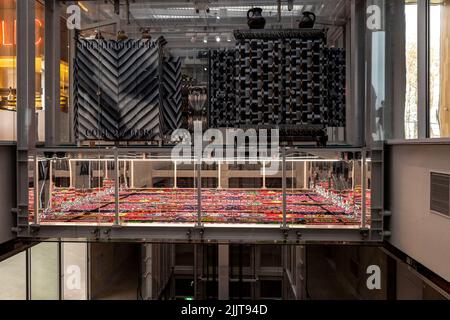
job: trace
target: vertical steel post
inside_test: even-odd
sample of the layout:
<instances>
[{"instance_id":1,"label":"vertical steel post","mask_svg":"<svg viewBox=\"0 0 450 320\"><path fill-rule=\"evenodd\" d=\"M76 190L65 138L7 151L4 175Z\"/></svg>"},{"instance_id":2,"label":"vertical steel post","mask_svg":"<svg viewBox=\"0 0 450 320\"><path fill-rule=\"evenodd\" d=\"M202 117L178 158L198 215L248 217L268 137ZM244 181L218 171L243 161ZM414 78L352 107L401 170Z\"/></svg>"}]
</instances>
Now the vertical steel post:
<instances>
[{"instance_id":1,"label":"vertical steel post","mask_svg":"<svg viewBox=\"0 0 450 320\"><path fill-rule=\"evenodd\" d=\"M35 151L36 131L35 92L35 1L23 0L16 0L16 14L17 20L16 24L17 54L17 126L16 130L17 142L17 165L16 169L17 175L17 233L28 232L29 228L29 186L29 155L33 155Z\"/></svg>"},{"instance_id":2,"label":"vertical steel post","mask_svg":"<svg viewBox=\"0 0 450 320\"><path fill-rule=\"evenodd\" d=\"M216 188L221 189L221 163L222 162L218 161L218 187Z\"/></svg>"},{"instance_id":3,"label":"vertical steel post","mask_svg":"<svg viewBox=\"0 0 450 320\"><path fill-rule=\"evenodd\" d=\"M309 163L306 161L303 162L304 166L303 188L305 189L309 189L308 180L308 167Z\"/></svg>"},{"instance_id":4,"label":"vertical steel post","mask_svg":"<svg viewBox=\"0 0 450 320\"><path fill-rule=\"evenodd\" d=\"M361 177L362 181L361 182L361 193L362 191L361 200L361 205L362 211L361 216L362 214L361 221L361 227L364 228L366 227L366 150L364 149L362 150Z\"/></svg>"},{"instance_id":5,"label":"vertical steel post","mask_svg":"<svg viewBox=\"0 0 450 320\"><path fill-rule=\"evenodd\" d=\"M39 214L40 202L39 181L39 163L37 154L35 154L34 159L34 179L33 177L34 183L34 215L33 224L38 226L39 222Z\"/></svg>"},{"instance_id":6,"label":"vertical steel post","mask_svg":"<svg viewBox=\"0 0 450 320\"><path fill-rule=\"evenodd\" d=\"M73 180L73 176L72 163L72 159L68 159L69 165L69 187L72 188L74 187Z\"/></svg>"},{"instance_id":7,"label":"vertical steel post","mask_svg":"<svg viewBox=\"0 0 450 320\"><path fill-rule=\"evenodd\" d=\"M49 162L49 208L53 207L52 206L52 202L53 186L53 159L50 159Z\"/></svg>"},{"instance_id":8,"label":"vertical steel post","mask_svg":"<svg viewBox=\"0 0 450 320\"><path fill-rule=\"evenodd\" d=\"M120 179L119 161L118 156L119 158L118 149L114 147L114 153L115 173L115 201L115 218L114 222L115 226L120 224L119 209L119 197L120 187L119 189Z\"/></svg>"},{"instance_id":9,"label":"vertical steel post","mask_svg":"<svg viewBox=\"0 0 450 320\"><path fill-rule=\"evenodd\" d=\"M196 175L197 173L197 207L198 205L197 212L197 225L200 226L202 225L202 208L201 189L202 185L201 174L201 158L198 158L198 163L196 164L197 170Z\"/></svg>"},{"instance_id":10,"label":"vertical steel post","mask_svg":"<svg viewBox=\"0 0 450 320\"><path fill-rule=\"evenodd\" d=\"M178 188L177 183L177 161L174 161L174 189L177 189Z\"/></svg>"},{"instance_id":11,"label":"vertical steel post","mask_svg":"<svg viewBox=\"0 0 450 320\"><path fill-rule=\"evenodd\" d=\"M263 175L262 188L265 189L266 189L266 162L264 161L262 161L263 171Z\"/></svg>"},{"instance_id":12,"label":"vertical steel post","mask_svg":"<svg viewBox=\"0 0 450 320\"><path fill-rule=\"evenodd\" d=\"M218 247L218 300L229 300L229 244L219 244Z\"/></svg>"},{"instance_id":13,"label":"vertical steel post","mask_svg":"<svg viewBox=\"0 0 450 320\"><path fill-rule=\"evenodd\" d=\"M418 37L417 42L418 48L418 106L420 106L418 109L418 138L422 139L430 137L429 122L429 66L429 10L429 0L418 0L417 4L418 18Z\"/></svg>"},{"instance_id":14,"label":"vertical steel post","mask_svg":"<svg viewBox=\"0 0 450 320\"><path fill-rule=\"evenodd\" d=\"M134 162L132 158L130 161L130 186L133 190L134 188L134 168L135 160Z\"/></svg>"},{"instance_id":15,"label":"vertical steel post","mask_svg":"<svg viewBox=\"0 0 450 320\"><path fill-rule=\"evenodd\" d=\"M52 146L56 144L60 131L64 126L57 119L57 115L60 111L60 25L60 2L57 0L45 0L45 48L44 52L45 58L45 140L45 146Z\"/></svg>"},{"instance_id":16,"label":"vertical steel post","mask_svg":"<svg viewBox=\"0 0 450 320\"><path fill-rule=\"evenodd\" d=\"M283 147L282 150L282 210L283 217L282 219L283 227L284 229L287 225L286 220L287 197L286 192L287 192L286 173L286 147Z\"/></svg>"}]
</instances>

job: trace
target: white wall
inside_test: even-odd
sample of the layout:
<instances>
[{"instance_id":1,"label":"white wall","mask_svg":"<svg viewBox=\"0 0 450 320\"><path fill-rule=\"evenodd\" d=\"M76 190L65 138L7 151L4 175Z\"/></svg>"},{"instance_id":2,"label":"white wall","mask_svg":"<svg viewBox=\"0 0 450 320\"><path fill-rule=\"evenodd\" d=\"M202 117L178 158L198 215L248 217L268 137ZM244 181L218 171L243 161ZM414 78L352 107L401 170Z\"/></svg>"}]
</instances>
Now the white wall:
<instances>
[{"instance_id":1,"label":"white wall","mask_svg":"<svg viewBox=\"0 0 450 320\"><path fill-rule=\"evenodd\" d=\"M17 113L12 111L0 110L0 141L17 141ZM45 111L41 110L36 112L37 116L38 132L39 141L45 141Z\"/></svg>"},{"instance_id":2,"label":"white wall","mask_svg":"<svg viewBox=\"0 0 450 320\"><path fill-rule=\"evenodd\" d=\"M450 281L450 219L430 212L429 208L430 198L430 171L450 172L450 145L396 145L389 147L390 151L389 161L390 171L390 176L386 177L390 189L386 195L389 200L388 206L392 213L391 224L392 236L388 241L411 257L448 281Z\"/></svg>"}]
</instances>

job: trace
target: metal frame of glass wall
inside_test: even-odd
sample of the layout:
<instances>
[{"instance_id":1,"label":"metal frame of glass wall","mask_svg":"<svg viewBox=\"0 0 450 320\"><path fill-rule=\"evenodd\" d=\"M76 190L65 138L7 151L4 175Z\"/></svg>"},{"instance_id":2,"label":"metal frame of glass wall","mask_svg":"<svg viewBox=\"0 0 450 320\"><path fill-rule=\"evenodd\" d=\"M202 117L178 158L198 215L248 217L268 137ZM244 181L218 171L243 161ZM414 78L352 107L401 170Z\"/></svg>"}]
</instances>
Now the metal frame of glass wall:
<instances>
[{"instance_id":1,"label":"metal frame of glass wall","mask_svg":"<svg viewBox=\"0 0 450 320\"><path fill-rule=\"evenodd\" d=\"M18 167L18 184L17 225L15 230L19 236L30 237L47 237L51 235L55 235L68 230L55 227L42 228L36 220L31 226L28 222L28 187L28 162L36 153L35 141L34 112L29 112L34 109L34 89L29 86L28 80L34 72L34 61L32 51L34 47L33 37L35 26L31 21L34 14L34 5L28 0L17 0L18 32L18 109L18 155L17 159ZM372 221L377 221L377 226L371 230L363 227L357 233L350 236L343 231L344 236L335 235L336 230L322 230L317 238L315 232L307 229L300 231L293 231L286 226L285 213L281 227L274 231L263 230L255 232L253 239L290 239L294 241L305 240L348 240L363 241L376 239L381 240L384 235L385 224L383 220L383 156L382 147L374 149L367 133L368 128L363 128L368 111L363 108L356 108L358 111L351 120L358 126L353 133L352 142L361 152L362 146L367 145L367 151L372 152L373 184L379 191L373 204L373 216ZM353 66L350 83L353 90L350 98L352 107L364 105L365 79L364 27L366 20L364 14L366 1L352 0L351 5L353 19L350 33L351 45L351 62ZM45 70L46 74L45 78L50 90L46 90L46 105L57 105L59 98L58 82L53 79L59 79L58 53L54 50L59 47L59 0L52 0L45 3L46 24L45 33L45 61L54 61ZM85 235L112 238L117 234L119 237L138 238L143 235L136 228L125 233L121 227L103 230L88 230ZM54 131L55 117L53 108L46 108L46 147L52 147L56 145ZM222 237L221 233L205 232L204 227L199 223L188 231L183 230L175 239L188 239L195 234L200 240L204 238L206 233L212 240L216 236ZM162 230L151 233L155 238L168 234ZM34 169L34 179L37 180L37 173ZM176 232L180 232L180 228L173 227ZM168 233L172 239L174 233ZM284 179L283 186L287 185ZM227 231L227 236L232 233ZM240 237L244 236L241 231ZM26 115L31 114L31 118ZM87 228L79 227L83 230Z\"/></svg>"}]
</instances>

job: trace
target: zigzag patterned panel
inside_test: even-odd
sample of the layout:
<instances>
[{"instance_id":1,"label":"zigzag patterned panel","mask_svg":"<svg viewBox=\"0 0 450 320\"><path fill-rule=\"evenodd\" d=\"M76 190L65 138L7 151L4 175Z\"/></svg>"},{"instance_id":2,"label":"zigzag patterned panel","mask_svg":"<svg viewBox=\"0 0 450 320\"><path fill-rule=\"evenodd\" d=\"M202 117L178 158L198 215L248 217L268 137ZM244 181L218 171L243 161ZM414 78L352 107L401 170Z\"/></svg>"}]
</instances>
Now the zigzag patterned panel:
<instances>
[{"instance_id":1,"label":"zigzag patterned panel","mask_svg":"<svg viewBox=\"0 0 450 320\"><path fill-rule=\"evenodd\" d=\"M180 58L171 57L164 59L162 71L162 86L163 108L162 112L164 120L164 133L167 134L181 127L182 125L182 84L181 67L182 63Z\"/></svg>"},{"instance_id":2,"label":"zigzag patterned panel","mask_svg":"<svg viewBox=\"0 0 450 320\"><path fill-rule=\"evenodd\" d=\"M88 40L80 40L77 44L77 51L74 76L75 82L74 86L75 112L75 131L76 135L79 140L93 139L115 139L118 131L118 121L120 117L117 100L117 94L118 80L117 76L114 72L117 68L117 54L115 49L108 49L107 42L100 40L86 41Z\"/></svg>"},{"instance_id":3,"label":"zigzag patterned panel","mask_svg":"<svg viewBox=\"0 0 450 320\"><path fill-rule=\"evenodd\" d=\"M77 45L77 50L75 62L75 131L78 140L151 140L161 135L161 100L159 86L160 46L154 42L139 40L114 41L110 40L91 40L79 39Z\"/></svg>"}]
</instances>

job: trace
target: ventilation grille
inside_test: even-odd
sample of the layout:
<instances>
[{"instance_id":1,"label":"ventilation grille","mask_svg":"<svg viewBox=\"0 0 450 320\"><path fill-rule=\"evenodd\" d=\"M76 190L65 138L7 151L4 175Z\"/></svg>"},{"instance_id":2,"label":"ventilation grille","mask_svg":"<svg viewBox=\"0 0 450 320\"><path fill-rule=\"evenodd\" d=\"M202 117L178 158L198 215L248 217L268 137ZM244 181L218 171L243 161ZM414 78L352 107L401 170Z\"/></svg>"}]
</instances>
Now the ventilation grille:
<instances>
[{"instance_id":1,"label":"ventilation grille","mask_svg":"<svg viewBox=\"0 0 450 320\"><path fill-rule=\"evenodd\" d=\"M445 215L450 217L450 175L446 174L436 173L432 172L430 182L430 208L433 212Z\"/></svg>"}]
</instances>

